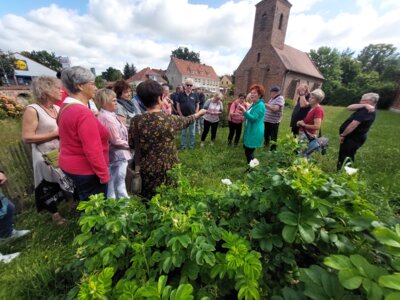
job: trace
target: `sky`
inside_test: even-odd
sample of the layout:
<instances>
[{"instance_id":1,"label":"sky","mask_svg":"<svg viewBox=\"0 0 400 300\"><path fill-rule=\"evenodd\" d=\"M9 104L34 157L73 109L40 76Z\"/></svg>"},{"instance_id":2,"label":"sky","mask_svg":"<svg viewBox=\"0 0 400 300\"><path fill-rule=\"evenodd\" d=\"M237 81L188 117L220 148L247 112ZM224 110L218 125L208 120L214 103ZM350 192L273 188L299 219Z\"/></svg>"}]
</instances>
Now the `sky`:
<instances>
[{"instance_id":1,"label":"sky","mask_svg":"<svg viewBox=\"0 0 400 300\"><path fill-rule=\"evenodd\" d=\"M46 50L60 56L68 56L72 64L95 68L98 75L110 66L122 70L126 63L134 64L138 70L147 67L158 69L167 69L170 59L171 51L181 46L200 53L201 62L213 66L218 75L231 74L239 65L250 47L254 24L255 6L260 0L123 0L26 0L12 1L0 0L0 50L13 52ZM349 48L357 52L370 44L389 43L400 49L400 0L288 0L292 4L286 36L285 44L306 52L324 46L336 48L340 51Z\"/></svg>"}]
</instances>

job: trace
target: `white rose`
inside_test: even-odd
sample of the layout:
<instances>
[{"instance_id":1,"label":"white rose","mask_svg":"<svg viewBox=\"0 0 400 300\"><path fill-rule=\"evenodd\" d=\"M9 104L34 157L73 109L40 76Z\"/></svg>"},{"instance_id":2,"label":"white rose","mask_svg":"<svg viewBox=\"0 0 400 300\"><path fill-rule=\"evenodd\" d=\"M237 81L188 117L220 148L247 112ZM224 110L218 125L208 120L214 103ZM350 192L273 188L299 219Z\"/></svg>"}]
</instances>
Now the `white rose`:
<instances>
[{"instance_id":1,"label":"white rose","mask_svg":"<svg viewBox=\"0 0 400 300\"><path fill-rule=\"evenodd\" d=\"M249 164L251 168L254 168L259 165L259 163L258 159L254 158L255 159L251 160Z\"/></svg>"},{"instance_id":2,"label":"white rose","mask_svg":"<svg viewBox=\"0 0 400 300\"><path fill-rule=\"evenodd\" d=\"M222 179L221 182L226 185L228 185L228 186L232 184L231 180L229 179Z\"/></svg>"},{"instance_id":3,"label":"white rose","mask_svg":"<svg viewBox=\"0 0 400 300\"><path fill-rule=\"evenodd\" d=\"M347 174L352 175L356 173L357 173L358 169L353 168L346 166L344 168Z\"/></svg>"}]
</instances>

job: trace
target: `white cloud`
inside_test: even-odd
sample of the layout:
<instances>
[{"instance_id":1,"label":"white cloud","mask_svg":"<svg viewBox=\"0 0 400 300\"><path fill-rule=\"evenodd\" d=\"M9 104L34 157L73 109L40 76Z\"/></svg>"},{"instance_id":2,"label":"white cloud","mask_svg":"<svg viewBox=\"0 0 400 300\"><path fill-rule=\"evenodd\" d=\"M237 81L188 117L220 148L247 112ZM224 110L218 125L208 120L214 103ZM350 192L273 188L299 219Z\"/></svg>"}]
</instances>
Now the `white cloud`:
<instances>
[{"instance_id":1,"label":"white cloud","mask_svg":"<svg viewBox=\"0 0 400 300\"><path fill-rule=\"evenodd\" d=\"M122 69L126 62L133 63L139 69L149 66L164 69L168 66L170 53L179 46L189 46L189 49L200 53L201 61L213 66L219 75L230 73L235 70L250 47L252 35L256 0L228 1L219 7L213 8L206 5L189 4L187 0L90 0L85 14L53 4L31 11L23 17L10 14L0 16L0 49L16 51L46 50L62 56L69 56L73 64L96 68L98 73L110 66ZM400 46L399 34L394 32L400 25L400 0L356 0L357 9L353 12L342 12L327 18L316 9L323 6L325 10L336 9L330 0L291 0L292 6L287 32L286 43L304 51L324 46L336 47L340 49L349 48L359 50L371 43L386 42Z\"/></svg>"}]
</instances>

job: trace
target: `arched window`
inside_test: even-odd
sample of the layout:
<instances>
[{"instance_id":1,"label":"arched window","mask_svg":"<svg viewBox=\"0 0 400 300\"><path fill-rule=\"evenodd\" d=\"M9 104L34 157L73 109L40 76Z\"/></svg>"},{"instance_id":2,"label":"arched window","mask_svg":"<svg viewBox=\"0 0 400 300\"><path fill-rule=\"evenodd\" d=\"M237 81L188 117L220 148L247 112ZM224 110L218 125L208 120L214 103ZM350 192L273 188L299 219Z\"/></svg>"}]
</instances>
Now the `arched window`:
<instances>
[{"instance_id":1,"label":"arched window","mask_svg":"<svg viewBox=\"0 0 400 300\"><path fill-rule=\"evenodd\" d=\"M279 27L278 27L280 31L282 29L283 15L283 14L280 15L279 23Z\"/></svg>"},{"instance_id":2,"label":"arched window","mask_svg":"<svg viewBox=\"0 0 400 300\"><path fill-rule=\"evenodd\" d=\"M267 23L267 15L265 12L262 16L260 23L260 30L262 31L266 29Z\"/></svg>"}]
</instances>

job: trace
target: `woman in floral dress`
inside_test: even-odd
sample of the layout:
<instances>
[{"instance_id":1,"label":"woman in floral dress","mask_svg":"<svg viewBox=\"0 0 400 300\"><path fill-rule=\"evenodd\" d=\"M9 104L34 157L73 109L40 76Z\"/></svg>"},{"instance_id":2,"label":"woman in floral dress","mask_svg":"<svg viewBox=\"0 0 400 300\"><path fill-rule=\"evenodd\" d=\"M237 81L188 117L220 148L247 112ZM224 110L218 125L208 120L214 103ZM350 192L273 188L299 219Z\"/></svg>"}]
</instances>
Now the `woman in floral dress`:
<instances>
[{"instance_id":1,"label":"woman in floral dress","mask_svg":"<svg viewBox=\"0 0 400 300\"><path fill-rule=\"evenodd\" d=\"M131 148L135 150L135 128L137 125L137 129L140 147L140 162L142 182L142 196L149 199L155 194L155 189L166 181L166 172L179 162L177 149L175 142L175 133L187 127L195 120L207 112L203 109L188 117L167 114L162 111L162 98L163 88L156 81L148 80L139 85L137 91L138 95L147 109L146 113L134 117L131 122L130 131L130 139L129 143Z\"/></svg>"}]
</instances>

